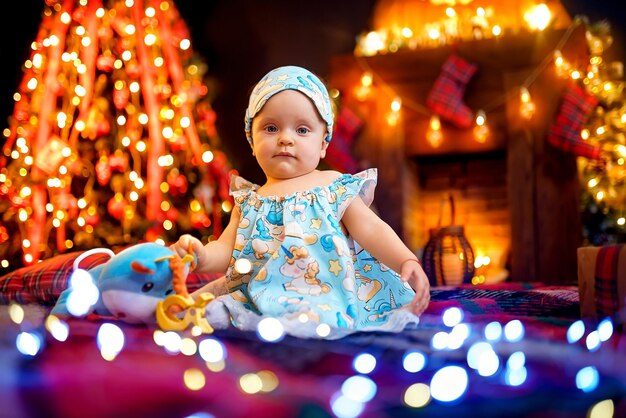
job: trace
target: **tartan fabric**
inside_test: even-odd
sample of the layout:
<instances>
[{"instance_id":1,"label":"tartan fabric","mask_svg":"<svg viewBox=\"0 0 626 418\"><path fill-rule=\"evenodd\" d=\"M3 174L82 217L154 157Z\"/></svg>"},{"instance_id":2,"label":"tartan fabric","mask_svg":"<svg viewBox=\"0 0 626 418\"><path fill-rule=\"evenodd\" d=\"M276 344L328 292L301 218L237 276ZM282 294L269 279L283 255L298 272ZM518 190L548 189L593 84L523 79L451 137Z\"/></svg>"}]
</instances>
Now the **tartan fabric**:
<instances>
[{"instance_id":1,"label":"tartan fabric","mask_svg":"<svg viewBox=\"0 0 626 418\"><path fill-rule=\"evenodd\" d=\"M598 104L596 97L585 92L583 88L574 83L570 83L566 89L559 112L548 133L547 139L550 144L557 148L575 155L585 157L591 159L600 159L600 148L587 143L582 139L580 134L584 124L591 112Z\"/></svg>"},{"instance_id":2,"label":"tartan fabric","mask_svg":"<svg viewBox=\"0 0 626 418\"><path fill-rule=\"evenodd\" d=\"M430 314L441 314L450 307L455 306L462 308L467 315L514 315L520 317L542 317L579 319L579 296L577 287L569 285L557 286L548 286L541 283L529 282L524 286L514 283L507 283L491 285L475 285L465 284L457 286L432 286L431 291L431 300L426 312Z\"/></svg>"},{"instance_id":3,"label":"tartan fabric","mask_svg":"<svg viewBox=\"0 0 626 418\"><path fill-rule=\"evenodd\" d=\"M464 60L460 56L454 55L450 55L442 67L441 73L435 81L428 95L426 103L431 110L442 118L461 128L469 128L474 122L474 113L463 102L463 97L467 83L477 70L477 66Z\"/></svg>"},{"instance_id":4,"label":"tartan fabric","mask_svg":"<svg viewBox=\"0 0 626 418\"><path fill-rule=\"evenodd\" d=\"M33 303L52 306L55 304L62 291L66 289L73 266L74 260L83 252L77 251L52 257L32 266L23 267L0 277L0 304L18 303L23 304L29 304ZM218 276L214 274L196 274L192 272L187 277L187 287L189 292L193 292ZM110 258L107 254L100 253L91 255L81 262L80 267L87 270L105 262Z\"/></svg>"},{"instance_id":5,"label":"tartan fabric","mask_svg":"<svg viewBox=\"0 0 626 418\"><path fill-rule=\"evenodd\" d=\"M359 165L352 152L352 143L363 125L363 121L351 110L344 106L339 113L334 129L332 140L332 144L327 148L326 155L323 161L332 168L341 172L353 174L358 171Z\"/></svg>"},{"instance_id":6,"label":"tartan fabric","mask_svg":"<svg viewBox=\"0 0 626 418\"><path fill-rule=\"evenodd\" d=\"M23 304L36 303L46 305L54 305L61 292L66 288L74 261L83 252L73 252L52 257L32 266L23 267L0 277L0 304L7 304L13 302ZM81 263L81 268L88 269L92 268L108 259L108 254L94 254Z\"/></svg>"},{"instance_id":7,"label":"tartan fabric","mask_svg":"<svg viewBox=\"0 0 626 418\"><path fill-rule=\"evenodd\" d=\"M620 252L625 245L609 245L601 247L598 253L596 261L595 282L595 289L596 309L598 318L609 317L615 316L618 312L619 308L618 275L618 265Z\"/></svg>"}]
</instances>

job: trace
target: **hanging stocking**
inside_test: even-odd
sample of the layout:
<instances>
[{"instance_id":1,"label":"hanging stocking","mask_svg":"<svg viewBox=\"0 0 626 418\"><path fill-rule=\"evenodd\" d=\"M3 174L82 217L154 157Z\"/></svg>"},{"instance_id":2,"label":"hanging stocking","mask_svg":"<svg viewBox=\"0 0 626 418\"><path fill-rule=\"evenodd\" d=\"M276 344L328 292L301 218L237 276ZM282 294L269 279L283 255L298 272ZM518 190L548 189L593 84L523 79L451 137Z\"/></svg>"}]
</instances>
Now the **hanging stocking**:
<instances>
[{"instance_id":1,"label":"hanging stocking","mask_svg":"<svg viewBox=\"0 0 626 418\"><path fill-rule=\"evenodd\" d=\"M351 148L353 141L363 125L363 121L352 111L348 108L344 106L341 110L337 118L333 132L333 137L331 145L327 149L324 162L336 170L346 173L355 174L358 168L358 162L354 157Z\"/></svg>"},{"instance_id":2,"label":"hanging stocking","mask_svg":"<svg viewBox=\"0 0 626 418\"><path fill-rule=\"evenodd\" d=\"M436 80L429 93L426 103L431 110L442 118L461 128L468 128L474 124L474 115L470 108L463 103L463 97L467 83L477 70L477 65L468 62L456 55L450 55L442 67L441 73Z\"/></svg>"},{"instance_id":3,"label":"hanging stocking","mask_svg":"<svg viewBox=\"0 0 626 418\"><path fill-rule=\"evenodd\" d=\"M564 151L572 153L577 156L581 156L591 159L600 159L600 148L592 145L584 141L581 136L581 131L585 122L592 111L599 102L596 97L585 92L583 88L574 83L570 83L566 89L559 112L548 133L547 140L551 145Z\"/></svg>"}]
</instances>

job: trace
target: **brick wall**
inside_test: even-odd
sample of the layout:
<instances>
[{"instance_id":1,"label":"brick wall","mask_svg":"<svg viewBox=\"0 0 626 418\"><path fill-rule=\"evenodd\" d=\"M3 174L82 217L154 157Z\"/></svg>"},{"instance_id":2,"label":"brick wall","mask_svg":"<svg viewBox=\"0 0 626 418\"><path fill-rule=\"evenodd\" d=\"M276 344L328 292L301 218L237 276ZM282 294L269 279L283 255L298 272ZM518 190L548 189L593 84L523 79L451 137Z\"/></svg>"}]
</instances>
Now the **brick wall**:
<instances>
[{"instance_id":1,"label":"brick wall","mask_svg":"<svg viewBox=\"0 0 626 418\"><path fill-rule=\"evenodd\" d=\"M423 249L429 236L429 229L436 228L440 220L443 227L451 224L451 211L446 197L452 193L455 206L455 224L462 225L476 256L489 256L491 260L488 274L499 274L505 266L510 251L511 239L511 225L509 203L507 192L507 163L505 151L487 154L471 155L471 154L441 157L428 157L417 159L412 162L413 179L405 186L411 189L408 194L407 209L404 213L404 224L412 226L405 229L405 240L419 250Z\"/></svg>"}]
</instances>

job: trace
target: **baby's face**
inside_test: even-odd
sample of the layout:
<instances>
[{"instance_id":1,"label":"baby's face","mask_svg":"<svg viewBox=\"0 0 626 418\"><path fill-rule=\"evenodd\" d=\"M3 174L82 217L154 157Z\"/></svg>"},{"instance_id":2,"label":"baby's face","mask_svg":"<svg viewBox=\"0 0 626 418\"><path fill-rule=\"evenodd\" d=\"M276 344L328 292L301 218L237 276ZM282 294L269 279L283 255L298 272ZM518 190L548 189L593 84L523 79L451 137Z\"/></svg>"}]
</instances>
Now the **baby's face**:
<instances>
[{"instance_id":1,"label":"baby's face","mask_svg":"<svg viewBox=\"0 0 626 418\"><path fill-rule=\"evenodd\" d=\"M271 97L254 119L252 125L253 150L258 162L268 179L288 179L308 174L317 168L320 159L324 157L327 145L325 140L326 132L326 125L313 104L304 94L294 90L284 90Z\"/></svg>"}]
</instances>

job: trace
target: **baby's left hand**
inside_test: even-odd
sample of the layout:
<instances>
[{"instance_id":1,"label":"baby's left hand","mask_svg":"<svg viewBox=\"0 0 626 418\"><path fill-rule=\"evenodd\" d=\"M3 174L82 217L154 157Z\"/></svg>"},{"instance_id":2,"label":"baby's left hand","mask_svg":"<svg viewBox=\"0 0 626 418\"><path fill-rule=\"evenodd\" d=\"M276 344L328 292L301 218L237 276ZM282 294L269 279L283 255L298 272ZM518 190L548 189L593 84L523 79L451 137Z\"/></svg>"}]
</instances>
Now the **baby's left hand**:
<instances>
[{"instance_id":1,"label":"baby's left hand","mask_svg":"<svg viewBox=\"0 0 626 418\"><path fill-rule=\"evenodd\" d=\"M411 303L411 311L417 315L421 315L428 306L430 298L430 286L428 278L426 275L417 259L409 259L404 261L401 267L400 277L403 282L408 282L410 286L414 289L416 293L414 298Z\"/></svg>"}]
</instances>

